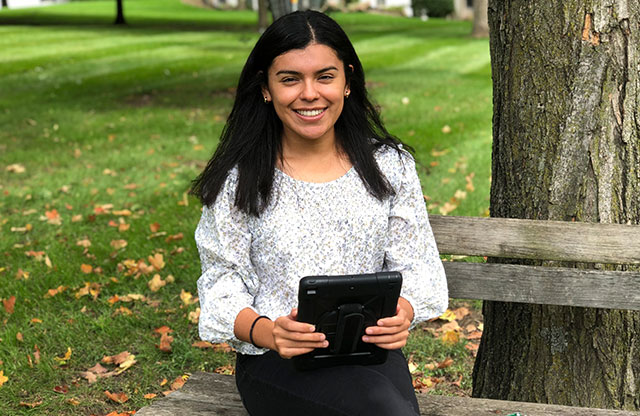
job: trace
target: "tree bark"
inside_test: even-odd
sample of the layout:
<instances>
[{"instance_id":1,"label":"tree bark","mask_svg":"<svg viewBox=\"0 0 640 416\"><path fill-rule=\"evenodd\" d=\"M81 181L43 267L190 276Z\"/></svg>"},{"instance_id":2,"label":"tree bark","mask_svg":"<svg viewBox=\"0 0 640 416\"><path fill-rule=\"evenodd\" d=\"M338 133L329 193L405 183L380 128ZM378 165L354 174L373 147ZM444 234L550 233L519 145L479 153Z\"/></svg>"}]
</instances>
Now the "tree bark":
<instances>
[{"instance_id":1,"label":"tree bark","mask_svg":"<svg viewBox=\"0 0 640 416\"><path fill-rule=\"evenodd\" d=\"M611 223L640 223L640 5L637 0L489 0L489 17L494 96L491 216L504 217ZM483 309L485 319L484 332L473 373L473 396L479 397L594 407L605 407L632 410L640 410L640 313L628 311L486 302ZM576 267L597 267L579 263Z\"/></svg>"},{"instance_id":2,"label":"tree bark","mask_svg":"<svg viewBox=\"0 0 640 416\"><path fill-rule=\"evenodd\" d=\"M267 0L258 0L258 30L261 34L265 31L268 25L268 4Z\"/></svg>"},{"instance_id":3,"label":"tree bark","mask_svg":"<svg viewBox=\"0 0 640 416\"><path fill-rule=\"evenodd\" d=\"M116 19L114 23L115 24L126 24L123 11L123 0L116 0L116 6L117 10Z\"/></svg>"},{"instance_id":4,"label":"tree bark","mask_svg":"<svg viewBox=\"0 0 640 416\"><path fill-rule=\"evenodd\" d=\"M291 12L292 11L291 4L290 0L268 0L273 19L275 21L280 17Z\"/></svg>"},{"instance_id":5,"label":"tree bark","mask_svg":"<svg viewBox=\"0 0 640 416\"><path fill-rule=\"evenodd\" d=\"M474 15L473 22L472 37L477 38L484 38L489 36L488 13L488 0L473 0L473 11Z\"/></svg>"}]
</instances>

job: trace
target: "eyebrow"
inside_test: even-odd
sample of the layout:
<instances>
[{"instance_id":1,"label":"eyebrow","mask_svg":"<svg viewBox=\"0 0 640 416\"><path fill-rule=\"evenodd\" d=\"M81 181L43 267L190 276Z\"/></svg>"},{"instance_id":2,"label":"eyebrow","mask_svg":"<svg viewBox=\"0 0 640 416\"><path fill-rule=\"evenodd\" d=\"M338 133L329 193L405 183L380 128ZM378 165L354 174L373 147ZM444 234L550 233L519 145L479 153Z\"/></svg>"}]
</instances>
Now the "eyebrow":
<instances>
[{"instance_id":1,"label":"eyebrow","mask_svg":"<svg viewBox=\"0 0 640 416\"><path fill-rule=\"evenodd\" d=\"M289 70L280 70L275 74L276 76L281 75L301 75L301 73L297 71ZM334 66L330 66L319 70L315 72L317 74L333 70L337 70L339 69Z\"/></svg>"}]
</instances>

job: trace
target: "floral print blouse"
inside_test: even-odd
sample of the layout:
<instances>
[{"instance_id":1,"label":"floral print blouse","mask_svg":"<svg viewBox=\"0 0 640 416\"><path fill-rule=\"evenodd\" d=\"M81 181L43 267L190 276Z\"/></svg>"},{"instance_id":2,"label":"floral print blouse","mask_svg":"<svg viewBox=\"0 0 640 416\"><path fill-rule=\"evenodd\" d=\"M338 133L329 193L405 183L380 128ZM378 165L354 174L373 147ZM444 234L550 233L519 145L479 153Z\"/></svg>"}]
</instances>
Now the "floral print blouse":
<instances>
[{"instance_id":1,"label":"floral print blouse","mask_svg":"<svg viewBox=\"0 0 640 416\"><path fill-rule=\"evenodd\" d=\"M242 354L261 354L267 351L237 339L233 331L235 319L241 310L248 307L273 320L289 313L297 304L298 282L303 276L371 273L379 271L400 271L403 277L402 295L414 308L414 324L440 315L447 309L448 297L446 278L429 222L414 160L406 151L399 152L385 145L375 155L380 169L396 193L381 202L369 193L354 168L336 180L323 183L313 183L297 180L276 169L271 202L259 217L247 215L233 206L238 173L236 168L232 169L214 204L203 208L202 217L194 234L202 263L202 274L197 283L201 309L199 332L202 339L214 342L227 342Z\"/></svg>"}]
</instances>

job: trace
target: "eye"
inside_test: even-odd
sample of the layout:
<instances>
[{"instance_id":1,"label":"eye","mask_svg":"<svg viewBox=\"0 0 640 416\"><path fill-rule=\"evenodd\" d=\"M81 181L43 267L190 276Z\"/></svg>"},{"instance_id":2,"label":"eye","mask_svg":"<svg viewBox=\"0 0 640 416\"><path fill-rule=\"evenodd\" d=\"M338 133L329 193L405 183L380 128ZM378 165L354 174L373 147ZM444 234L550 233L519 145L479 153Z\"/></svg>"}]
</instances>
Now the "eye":
<instances>
[{"instance_id":1,"label":"eye","mask_svg":"<svg viewBox=\"0 0 640 416\"><path fill-rule=\"evenodd\" d=\"M293 77L285 77L281 79L280 82L287 84L293 83L293 82L297 81L297 79Z\"/></svg>"},{"instance_id":2,"label":"eye","mask_svg":"<svg viewBox=\"0 0 640 416\"><path fill-rule=\"evenodd\" d=\"M323 81L329 81L335 78L332 74L324 74L320 76L319 79Z\"/></svg>"}]
</instances>

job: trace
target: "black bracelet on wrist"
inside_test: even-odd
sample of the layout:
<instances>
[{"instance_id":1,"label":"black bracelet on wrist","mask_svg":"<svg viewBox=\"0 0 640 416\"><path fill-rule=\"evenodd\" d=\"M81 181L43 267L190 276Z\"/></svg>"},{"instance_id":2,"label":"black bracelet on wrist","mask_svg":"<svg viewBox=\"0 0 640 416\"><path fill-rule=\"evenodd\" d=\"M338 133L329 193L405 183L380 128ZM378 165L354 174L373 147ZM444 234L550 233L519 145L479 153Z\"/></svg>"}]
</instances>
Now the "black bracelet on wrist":
<instances>
[{"instance_id":1,"label":"black bracelet on wrist","mask_svg":"<svg viewBox=\"0 0 640 416\"><path fill-rule=\"evenodd\" d=\"M258 316L253 322L250 328L249 335L249 337L251 344L258 348L262 348L255 344L255 343L253 339L253 332L257 322L261 319L270 319L266 316L262 315L260 316Z\"/></svg>"}]
</instances>

